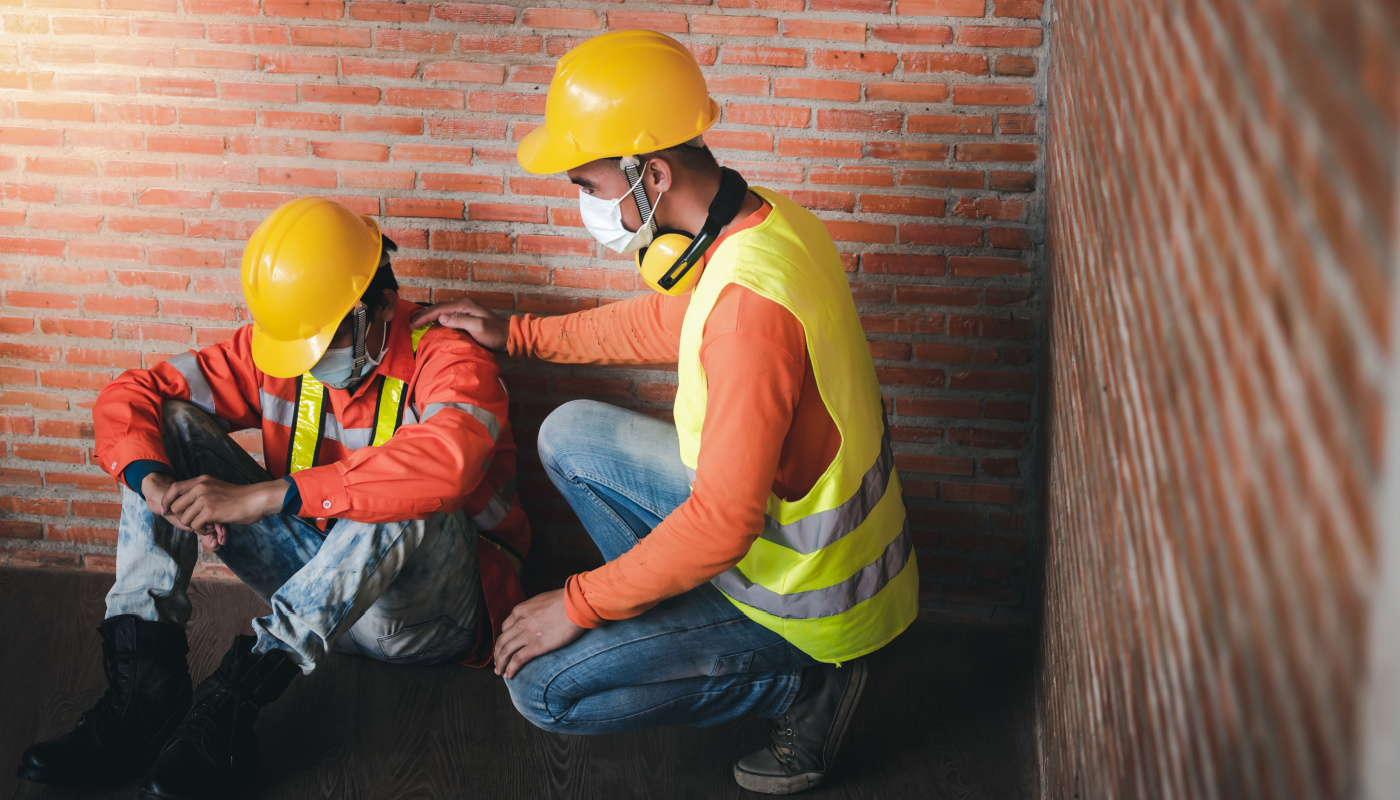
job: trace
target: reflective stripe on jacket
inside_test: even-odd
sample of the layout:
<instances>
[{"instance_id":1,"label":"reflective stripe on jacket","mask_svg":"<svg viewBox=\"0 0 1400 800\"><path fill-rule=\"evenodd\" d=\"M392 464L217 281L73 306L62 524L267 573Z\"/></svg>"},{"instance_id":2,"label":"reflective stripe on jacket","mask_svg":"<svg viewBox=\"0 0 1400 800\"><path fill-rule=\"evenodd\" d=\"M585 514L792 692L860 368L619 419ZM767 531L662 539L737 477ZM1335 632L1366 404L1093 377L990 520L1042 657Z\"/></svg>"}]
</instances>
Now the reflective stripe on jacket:
<instances>
[{"instance_id":1,"label":"reflective stripe on jacket","mask_svg":"<svg viewBox=\"0 0 1400 800\"><path fill-rule=\"evenodd\" d=\"M692 472L697 467L706 410L706 382L700 352L705 323L723 288L731 283L743 286L785 307L802 323L815 379L828 412L841 435L841 447L831 465L806 496L792 502L770 495L765 528L741 561L712 581L744 613L820 661L835 662L853 659L882 647L905 629L917 614L918 576L899 483L885 427L879 384L840 259L820 219L780 195L754 188L774 209L756 226L733 234L717 248L694 292L682 326L675 411L682 460Z\"/></svg>"}]
</instances>

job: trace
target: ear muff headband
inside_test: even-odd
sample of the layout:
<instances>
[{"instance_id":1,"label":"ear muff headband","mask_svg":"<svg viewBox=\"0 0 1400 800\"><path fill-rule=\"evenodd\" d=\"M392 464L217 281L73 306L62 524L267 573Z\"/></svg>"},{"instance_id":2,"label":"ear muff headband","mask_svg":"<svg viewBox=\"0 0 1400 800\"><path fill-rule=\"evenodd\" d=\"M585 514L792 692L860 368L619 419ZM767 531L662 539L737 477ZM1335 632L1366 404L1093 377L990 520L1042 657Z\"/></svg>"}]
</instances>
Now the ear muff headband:
<instances>
[{"instance_id":1,"label":"ear muff headband","mask_svg":"<svg viewBox=\"0 0 1400 800\"><path fill-rule=\"evenodd\" d=\"M743 203L748 190L747 183L738 172L722 167L720 186L708 209L707 218L701 230L667 270L656 281L663 290L671 290L699 262L718 237L721 229L731 221ZM637 263L641 264L645 257L646 249L637 253Z\"/></svg>"}]
</instances>

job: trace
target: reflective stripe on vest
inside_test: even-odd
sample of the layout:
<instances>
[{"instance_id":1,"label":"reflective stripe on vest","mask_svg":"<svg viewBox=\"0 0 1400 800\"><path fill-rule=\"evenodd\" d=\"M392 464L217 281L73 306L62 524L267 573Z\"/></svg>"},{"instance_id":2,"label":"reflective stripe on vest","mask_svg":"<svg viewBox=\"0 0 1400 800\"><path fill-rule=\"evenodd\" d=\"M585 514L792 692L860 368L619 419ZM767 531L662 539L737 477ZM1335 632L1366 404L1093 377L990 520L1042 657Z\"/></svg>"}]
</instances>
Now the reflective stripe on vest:
<instances>
[{"instance_id":1,"label":"reflective stripe on vest","mask_svg":"<svg viewBox=\"0 0 1400 800\"><path fill-rule=\"evenodd\" d=\"M308 372L298 378L292 441L288 456L287 475L315 466L323 437L336 439L349 449L357 449L366 443L353 440L349 434L359 429L346 430L332 417L333 425L325 425L326 409L326 392L324 384ZM368 444L377 447L388 440L402 423L404 380L391 376L384 376L377 401L373 434ZM275 409L281 404L268 399L281 400L263 391L262 396L265 417L276 420ZM416 354L421 338L433 325L412 330L411 337L412 350Z\"/></svg>"},{"instance_id":2,"label":"reflective stripe on vest","mask_svg":"<svg viewBox=\"0 0 1400 800\"><path fill-rule=\"evenodd\" d=\"M770 495L763 529L740 562L711 581L746 615L818 660L837 663L873 652L902 632L918 614L918 571L887 428L879 384L840 257L820 219L778 194L754 188L774 208L762 222L729 236L712 254L692 294L683 323L678 356L678 387L674 410L682 461L690 471L698 465L706 412L708 386L700 351L706 320L726 285L740 285L780 305L796 317L806 333L807 353L820 397L842 441L836 456L806 496L790 501Z\"/></svg>"}]
</instances>

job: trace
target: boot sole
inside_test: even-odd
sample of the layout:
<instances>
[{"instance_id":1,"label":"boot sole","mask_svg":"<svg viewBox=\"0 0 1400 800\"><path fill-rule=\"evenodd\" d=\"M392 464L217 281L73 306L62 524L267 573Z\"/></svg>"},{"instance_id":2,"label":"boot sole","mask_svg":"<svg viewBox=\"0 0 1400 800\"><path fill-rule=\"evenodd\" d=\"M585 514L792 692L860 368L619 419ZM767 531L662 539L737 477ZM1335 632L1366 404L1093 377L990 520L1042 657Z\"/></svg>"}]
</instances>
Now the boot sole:
<instances>
[{"instance_id":1,"label":"boot sole","mask_svg":"<svg viewBox=\"0 0 1400 800\"><path fill-rule=\"evenodd\" d=\"M793 794L813 788L824 781L847 732L851 716L863 693L868 677L868 667L862 662L852 662L853 674L833 720L833 728L836 732L836 740L826 755L827 771L807 772L792 776L774 776L754 774L740 770L737 763L733 769L735 781L742 788L759 793L777 795Z\"/></svg>"}]
</instances>

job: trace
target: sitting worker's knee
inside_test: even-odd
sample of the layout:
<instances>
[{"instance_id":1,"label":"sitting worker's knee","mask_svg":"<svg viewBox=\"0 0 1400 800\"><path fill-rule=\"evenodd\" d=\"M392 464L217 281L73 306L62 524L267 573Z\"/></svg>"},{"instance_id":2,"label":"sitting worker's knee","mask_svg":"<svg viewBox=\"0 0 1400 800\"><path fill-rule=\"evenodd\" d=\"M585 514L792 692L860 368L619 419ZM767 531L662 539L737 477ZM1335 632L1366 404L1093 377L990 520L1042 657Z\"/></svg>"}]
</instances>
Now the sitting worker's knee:
<instances>
[{"instance_id":1,"label":"sitting worker's knee","mask_svg":"<svg viewBox=\"0 0 1400 800\"><path fill-rule=\"evenodd\" d=\"M567 459L574 453L587 451L597 442L599 422L613 407L601 402L590 400L573 400L558 407L546 417L540 428L538 436L538 451L545 468L560 473L567 473Z\"/></svg>"},{"instance_id":2,"label":"sitting worker's knee","mask_svg":"<svg viewBox=\"0 0 1400 800\"><path fill-rule=\"evenodd\" d=\"M162 406L162 433L166 436L177 436L187 441L195 430L208 429L216 433L222 433L213 418L203 410L189 402L177 400L166 400Z\"/></svg>"}]
</instances>

